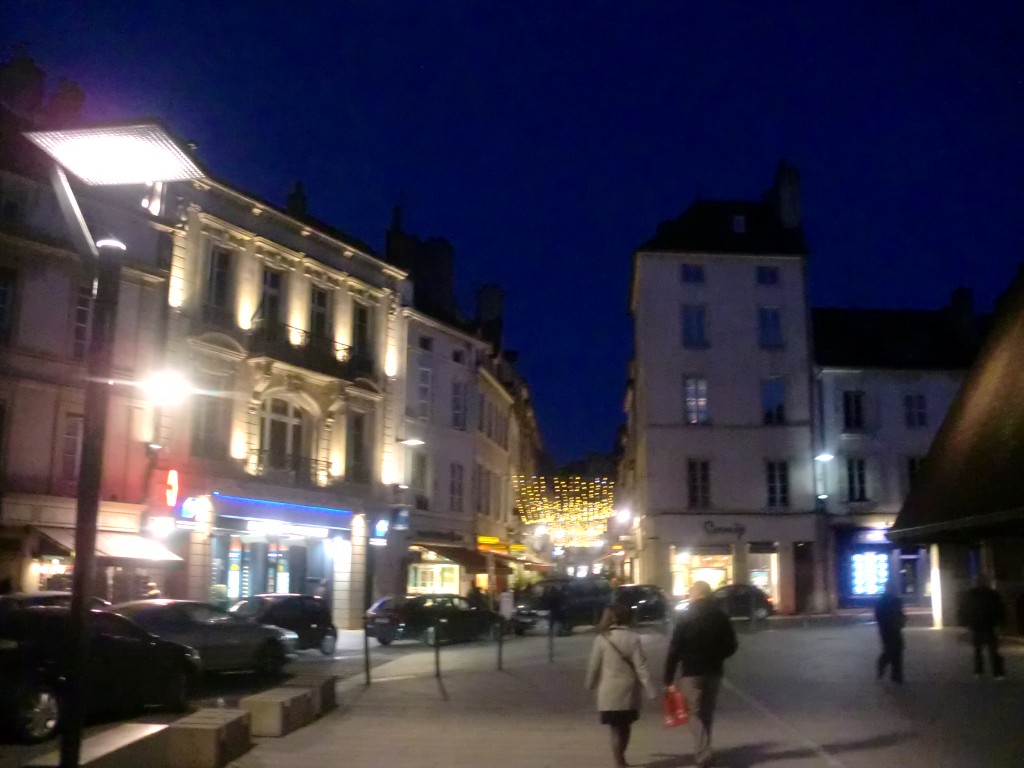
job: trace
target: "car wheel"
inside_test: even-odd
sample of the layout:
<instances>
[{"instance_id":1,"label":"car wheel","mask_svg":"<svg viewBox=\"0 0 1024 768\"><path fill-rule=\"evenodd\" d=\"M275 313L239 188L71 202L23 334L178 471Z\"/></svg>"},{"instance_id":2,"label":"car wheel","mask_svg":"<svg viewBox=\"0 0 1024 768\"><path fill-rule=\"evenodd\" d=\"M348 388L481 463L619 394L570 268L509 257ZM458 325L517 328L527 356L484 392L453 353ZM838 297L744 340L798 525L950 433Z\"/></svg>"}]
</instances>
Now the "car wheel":
<instances>
[{"instance_id":1,"label":"car wheel","mask_svg":"<svg viewBox=\"0 0 1024 768\"><path fill-rule=\"evenodd\" d=\"M326 656L333 656L337 643L337 636L333 633L328 633L321 640L319 649L322 654Z\"/></svg>"},{"instance_id":2,"label":"car wheel","mask_svg":"<svg viewBox=\"0 0 1024 768\"><path fill-rule=\"evenodd\" d=\"M395 640L395 633L392 627L388 626L386 627L378 627L376 631L377 632L376 639L381 646L388 646Z\"/></svg>"},{"instance_id":3,"label":"car wheel","mask_svg":"<svg viewBox=\"0 0 1024 768\"><path fill-rule=\"evenodd\" d=\"M280 675L286 661L284 651L280 644L271 640L258 648L254 661L254 667L256 672L263 676L270 677Z\"/></svg>"},{"instance_id":4,"label":"car wheel","mask_svg":"<svg viewBox=\"0 0 1024 768\"><path fill-rule=\"evenodd\" d=\"M187 670L179 669L171 674L165 686L164 707L168 711L177 713L184 712L188 709L191 677Z\"/></svg>"},{"instance_id":5,"label":"car wheel","mask_svg":"<svg viewBox=\"0 0 1024 768\"><path fill-rule=\"evenodd\" d=\"M44 741L54 736L60 725L61 705L55 690L48 686L40 684L30 684L21 692L16 710L15 728L18 739L24 742L31 743Z\"/></svg>"},{"instance_id":6,"label":"car wheel","mask_svg":"<svg viewBox=\"0 0 1024 768\"><path fill-rule=\"evenodd\" d=\"M516 624L514 627L514 634L519 637L523 637L526 633L526 629L523 625Z\"/></svg>"},{"instance_id":7,"label":"car wheel","mask_svg":"<svg viewBox=\"0 0 1024 768\"><path fill-rule=\"evenodd\" d=\"M437 638L437 634L435 629L432 625L424 631L422 635L422 642L426 645L432 647L435 645Z\"/></svg>"},{"instance_id":8,"label":"car wheel","mask_svg":"<svg viewBox=\"0 0 1024 768\"><path fill-rule=\"evenodd\" d=\"M764 607L759 608L755 609L754 615L757 620L762 621L766 620L769 614L768 609Z\"/></svg>"}]
</instances>

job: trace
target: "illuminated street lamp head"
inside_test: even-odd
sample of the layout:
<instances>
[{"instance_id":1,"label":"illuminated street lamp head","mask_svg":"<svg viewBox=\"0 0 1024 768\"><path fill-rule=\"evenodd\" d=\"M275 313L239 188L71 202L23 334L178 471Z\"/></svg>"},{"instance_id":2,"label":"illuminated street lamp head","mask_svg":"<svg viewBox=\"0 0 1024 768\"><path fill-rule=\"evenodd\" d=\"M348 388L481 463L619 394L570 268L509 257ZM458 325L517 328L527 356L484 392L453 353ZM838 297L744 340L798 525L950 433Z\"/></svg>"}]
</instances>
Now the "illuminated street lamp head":
<instances>
[{"instance_id":1,"label":"illuminated street lamp head","mask_svg":"<svg viewBox=\"0 0 1024 768\"><path fill-rule=\"evenodd\" d=\"M406 438L398 441L400 444L412 447L421 446L425 444L423 440L416 438Z\"/></svg>"},{"instance_id":2,"label":"illuminated street lamp head","mask_svg":"<svg viewBox=\"0 0 1024 768\"><path fill-rule=\"evenodd\" d=\"M616 520L621 524L629 523L632 517L631 511L627 508L623 508L618 510L616 514Z\"/></svg>"},{"instance_id":3,"label":"illuminated street lamp head","mask_svg":"<svg viewBox=\"0 0 1024 768\"><path fill-rule=\"evenodd\" d=\"M833 454L827 453L822 453L815 456L815 461L822 462L830 462L835 458Z\"/></svg>"},{"instance_id":4,"label":"illuminated street lamp head","mask_svg":"<svg viewBox=\"0 0 1024 768\"><path fill-rule=\"evenodd\" d=\"M146 398L153 404L159 406L173 406L181 404L192 392L192 386L181 372L170 370L166 370L153 373L138 384L145 394Z\"/></svg>"},{"instance_id":5,"label":"illuminated street lamp head","mask_svg":"<svg viewBox=\"0 0 1024 768\"><path fill-rule=\"evenodd\" d=\"M89 185L109 185L180 181L202 178L205 174L186 152L161 126L154 124L135 124L46 131L26 132L26 137L60 164Z\"/></svg>"}]
</instances>

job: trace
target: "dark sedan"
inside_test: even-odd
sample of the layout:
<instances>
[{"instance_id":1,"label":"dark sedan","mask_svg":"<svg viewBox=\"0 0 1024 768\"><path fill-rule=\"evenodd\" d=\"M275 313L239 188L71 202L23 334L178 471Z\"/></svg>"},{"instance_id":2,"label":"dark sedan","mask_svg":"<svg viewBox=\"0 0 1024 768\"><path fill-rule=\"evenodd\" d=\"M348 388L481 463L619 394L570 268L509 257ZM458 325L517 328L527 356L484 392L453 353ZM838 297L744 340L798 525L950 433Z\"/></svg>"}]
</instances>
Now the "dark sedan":
<instances>
[{"instance_id":1,"label":"dark sedan","mask_svg":"<svg viewBox=\"0 0 1024 768\"><path fill-rule=\"evenodd\" d=\"M427 594L383 598L372 605L365 615L365 629L368 636L376 638L381 645L388 645L398 639L416 639L432 646L436 641L449 642L471 640L483 637L496 638L503 629L503 621L500 614L485 608L473 607L465 598L451 594Z\"/></svg>"},{"instance_id":2,"label":"dark sedan","mask_svg":"<svg viewBox=\"0 0 1024 768\"><path fill-rule=\"evenodd\" d=\"M298 650L315 648L325 655L333 655L337 642L337 632L327 603L319 597L307 595L274 593L253 596L240 601L228 610L236 616L253 619L262 624L272 625L293 631L298 635Z\"/></svg>"},{"instance_id":3,"label":"dark sedan","mask_svg":"<svg viewBox=\"0 0 1024 768\"><path fill-rule=\"evenodd\" d=\"M273 675L279 673L297 644L296 632L277 627L262 625L251 620L239 617L208 604L194 601L158 599L135 601L114 606L112 610L127 616L148 631L160 637L189 645L199 653L204 671L214 672L251 670L262 674Z\"/></svg>"},{"instance_id":4,"label":"dark sedan","mask_svg":"<svg viewBox=\"0 0 1024 768\"><path fill-rule=\"evenodd\" d=\"M189 686L198 669L197 653L189 647L157 638L122 616L93 610L89 619L89 645L85 684L90 715L135 715L146 705L161 705L173 711L182 711L187 707ZM57 733L62 721L63 687L67 672L67 639L70 616L66 607L31 607L0 615L0 725L21 741L32 742L45 740Z\"/></svg>"},{"instance_id":5,"label":"dark sedan","mask_svg":"<svg viewBox=\"0 0 1024 768\"><path fill-rule=\"evenodd\" d=\"M653 585L641 585L631 584L618 587L614 590L612 601L630 608L633 623L664 622L669 622L673 620L669 599L661 588Z\"/></svg>"}]
</instances>

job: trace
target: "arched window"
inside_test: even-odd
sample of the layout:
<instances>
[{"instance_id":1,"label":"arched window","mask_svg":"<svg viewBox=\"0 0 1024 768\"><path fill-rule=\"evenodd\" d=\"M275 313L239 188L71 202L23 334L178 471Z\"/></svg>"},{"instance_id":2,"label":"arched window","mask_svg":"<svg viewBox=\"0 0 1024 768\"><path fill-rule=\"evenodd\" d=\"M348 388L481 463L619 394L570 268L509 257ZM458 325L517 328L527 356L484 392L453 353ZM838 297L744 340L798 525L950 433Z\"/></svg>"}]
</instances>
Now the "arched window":
<instances>
[{"instance_id":1,"label":"arched window","mask_svg":"<svg viewBox=\"0 0 1024 768\"><path fill-rule=\"evenodd\" d=\"M261 458L264 468L297 470L310 464L308 445L308 417L302 409L290 401L278 398L271 398L263 404L261 423Z\"/></svg>"}]
</instances>

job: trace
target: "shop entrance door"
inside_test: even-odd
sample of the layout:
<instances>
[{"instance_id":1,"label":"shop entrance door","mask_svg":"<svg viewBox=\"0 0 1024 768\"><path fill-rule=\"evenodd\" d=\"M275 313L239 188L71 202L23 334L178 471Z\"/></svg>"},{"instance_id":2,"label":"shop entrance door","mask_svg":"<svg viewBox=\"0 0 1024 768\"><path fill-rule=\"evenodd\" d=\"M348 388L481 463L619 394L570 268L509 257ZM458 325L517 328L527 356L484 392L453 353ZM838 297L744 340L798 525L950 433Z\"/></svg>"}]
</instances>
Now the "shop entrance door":
<instances>
[{"instance_id":1,"label":"shop entrance door","mask_svg":"<svg viewBox=\"0 0 1024 768\"><path fill-rule=\"evenodd\" d=\"M814 542L795 542L794 547L794 577L795 599L795 611L801 614L807 612L810 606L814 588Z\"/></svg>"}]
</instances>

